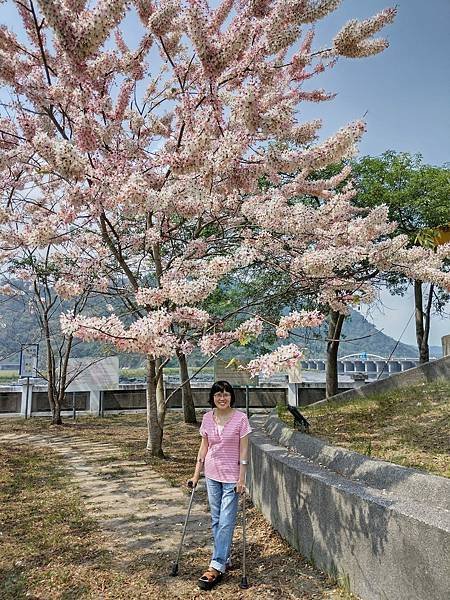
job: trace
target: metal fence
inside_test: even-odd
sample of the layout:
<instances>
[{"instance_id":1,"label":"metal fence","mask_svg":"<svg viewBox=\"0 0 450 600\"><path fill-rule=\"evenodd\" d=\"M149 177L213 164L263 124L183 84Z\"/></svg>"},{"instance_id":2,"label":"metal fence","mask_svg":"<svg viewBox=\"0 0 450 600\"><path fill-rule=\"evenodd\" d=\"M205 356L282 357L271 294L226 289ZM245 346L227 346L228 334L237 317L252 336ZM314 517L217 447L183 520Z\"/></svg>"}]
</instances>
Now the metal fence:
<instances>
[{"instance_id":1,"label":"metal fence","mask_svg":"<svg viewBox=\"0 0 450 600\"><path fill-rule=\"evenodd\" d=\"M145 389L138 390L125 390L103 391L103 410L126 410L141 409L146 407L146 398ZM249 398L249 406L252 408L272 408L279 404L287 405L287 389L282 387L272 387L268 388L248 388ZM209 388L192 388L194 404L197 407L207 407L208 406ZM246 406L246 388L235 388L236 402L236 406L242 408ZM168 402L168 408L181 408L182 404L182 394L179 388ZM167 385L166 392L167 398L176 388Z\"/></svg>"},{"instance_id":2,"label":"metal fence","mask_svg":"<svg viewBox=\"0 0 450 600\"><path fill-rule=\"evenodd\" d=\"M75 409L83 411L85 410L89 410L89 392L66 392L61 408L64 410L72 410L74 401L75 401ZM46 390L41 392L33 392L32 397L32 412L50 412L50 407Z\"/></svg>"},{"instance_id":3,"label":"metal fence","mask_svg":"<svg viewBox=\"0 0 450 600\"><path fill-rule=\"evenodd\" d=\"M0 392L0 413L20 413L21 407L21 392L15 392L9 391L7 392Z\"/></svg>"}]
</instances>

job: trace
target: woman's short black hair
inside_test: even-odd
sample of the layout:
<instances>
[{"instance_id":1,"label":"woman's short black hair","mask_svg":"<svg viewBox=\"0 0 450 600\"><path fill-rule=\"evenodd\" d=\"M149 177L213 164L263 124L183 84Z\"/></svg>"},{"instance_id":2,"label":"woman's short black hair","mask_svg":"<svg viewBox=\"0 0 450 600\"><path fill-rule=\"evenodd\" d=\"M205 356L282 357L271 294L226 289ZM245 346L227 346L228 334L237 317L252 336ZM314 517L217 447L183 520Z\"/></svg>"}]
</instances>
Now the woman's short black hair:
<instances>
[{"instance_id":1,"label":"woman's short black hair","mask_svg":"<svg viewBox=\"0 0 450 600\"><path fill-rule=\"evenodd\" d=\"M208 401L211 406L215 407L214 399L214 395L219 392L227 392L231 394L230 406L233 406L235 403L235 393L233 388L229 382L225 381L216 381L212 386L209 393L209 397Z\"/></svg>"}]
</instances>

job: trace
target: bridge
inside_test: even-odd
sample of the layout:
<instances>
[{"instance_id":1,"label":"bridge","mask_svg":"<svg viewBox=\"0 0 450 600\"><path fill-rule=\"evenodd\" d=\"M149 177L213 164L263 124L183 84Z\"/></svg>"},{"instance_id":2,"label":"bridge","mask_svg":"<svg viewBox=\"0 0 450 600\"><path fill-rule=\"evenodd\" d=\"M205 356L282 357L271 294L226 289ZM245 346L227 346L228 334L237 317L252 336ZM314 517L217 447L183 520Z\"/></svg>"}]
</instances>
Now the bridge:
<instances>
[{"instance_id":1,"label":"bridge","mask_svg":"<svg viewBox=\"0 0 450 600\"><path fill-rule=\"evenodd\" d=\"M388 358L373 354L362 352L362 353L347 355L339 358L337 363L338 373L351 376L355 373L365 373L370 378L375 378L382 374L390 374L402 372L415 367L419 365L419 358ZM310 358L301 361L301 367L305 370L311 370L321 372L326 370L326 359L322 358Z\"/></svg>"}]
</instances>

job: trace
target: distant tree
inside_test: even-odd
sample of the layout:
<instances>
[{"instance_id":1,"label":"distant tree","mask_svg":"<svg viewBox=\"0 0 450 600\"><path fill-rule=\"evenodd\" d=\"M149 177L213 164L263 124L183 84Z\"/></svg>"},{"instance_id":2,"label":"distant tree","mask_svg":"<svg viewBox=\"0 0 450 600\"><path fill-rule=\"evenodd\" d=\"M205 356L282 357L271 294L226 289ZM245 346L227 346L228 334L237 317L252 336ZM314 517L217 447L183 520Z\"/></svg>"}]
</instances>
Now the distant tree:
<instances>
[{"instance_id":1,"label":"distant tree","mask_svg":"<svg viewBox=\"0 0 450 600\"><path fill-rule=\"evenodd\" d=\"M71 357L75 340L73 334L60 332L59 315L64 311L74 316L80 315L85 308L90 294L89 284L85 286L83 292L75 300L67 301L66 290L60 261L57 265L52 259L52 251L56 252L55 248L50 246L48 250L42 253L35 249L31 251L26 248L18 246L6 269L0 275L1 284L0 289L5 297L15 301L16 311L18 302L22 301L22 310L32 314L31 325L27 332L21 332L27 336L21 340L25 343L40 342L42 354L36 375L47 381L47 393L53 424L62 425L61 411L68 387L80 372L69 371L69 361ZM66 256L66 268L71 268L70 259ZM8 324L14 329L14 321Z\"/></svg>"},{"instance_id":2,"label":"distant tree","mask_svg":"<svg viewBox=\"0 0 450 600\"><path fill-rule=\"evenodd\" d=\"M424 164L420 154L398 153L390 150L377 157L365 156L353 164L353 172L356 179L357 196L355 202L357 206L372 209L383 204L388 206L390 220L396 221L397 226L392 235L405 234L408 238L410 247L423 247L437 250L439 245L441 228L450 225L450 170L447 165L441 167ZM438 313L442 311L450 296L442 287L432 282L426 291L422 279L413 279L415 312L416 339L421 363L429 362L429 335L433 309ZM389 288L393 293L404 294L411 279L396 275L386 279Z\"/></svg>"}]
</instances>

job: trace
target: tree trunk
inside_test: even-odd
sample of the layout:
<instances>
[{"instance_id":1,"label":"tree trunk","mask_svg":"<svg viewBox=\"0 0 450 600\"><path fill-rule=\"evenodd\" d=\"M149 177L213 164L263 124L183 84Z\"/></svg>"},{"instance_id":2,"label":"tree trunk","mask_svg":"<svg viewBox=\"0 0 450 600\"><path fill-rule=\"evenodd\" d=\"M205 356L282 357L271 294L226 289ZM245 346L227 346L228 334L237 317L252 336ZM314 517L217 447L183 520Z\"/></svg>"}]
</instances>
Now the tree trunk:
<instances>
[{"instance_id":1,"label":"tree trunk","mask_svg":"<svg viewBox=\"0 0 450 600\"><path fill-rule=\"evenodd\" d=\"M164 384L163 375L162 360L158 358L155 361L155 372L157 380L156 387L157 412L158 418L158 424L163 432L164 425L167 406L165 400L165 388ZM161 438L162 440L162 433Z\"/></svg>"},{"instance_id":2,"label":"tree trunk","mask_svg":"<svg viewBox=\"0 0 450 600\"><path fill-rule=\"evenodd\" d=\"M434 286L430 284L430 290L425 313L423 309L423 283L419 280L414 280L414 287L415 309L415 316L416 338L418 348L420 365L429 361L429 346L428 342L429 338L430 324L432 301Z\"/></svg>"},{"instance_id":3,"label":"tree trunk","mask_svg":"<svg viewBox=\"0 0 450 600\"><path fill-rule=\"evenodd\" d=\"M164 458L164 454L162 449L163 431L163 422L160 424L158 417L158 400L157 396L156 365L156 361L149 356L147 360L147 387L146 391L147 411L147 423L148 435L147 448L153 456Z\"/></svg>"},{"instance_id":4,"label":"tree trunk","mask_svg":"<svg viewBox=\"0 0 450 600\"><path fill-rule=\"evenodd\" d=\"M57 398L56 400L53 404L52 411L52 424L55 425L62 425L61 410L61 405Z\"/></svg>"},{"instance_id":5,"label":"tree trunk","mask_svg":"<svg viewBox=\"0 0 450 600\"><path fill-rule=\"evenodd\" d=\"M52 420L52 424L57 425L62 424L61 413L61 409L58 405L56 391L55 387L53 383L53 380L49 375L48 380L47 391L47 395L51 413Z\"/></svg>"},{"instance_id":6,"label":"tree trunk","mask_svg":"<svg viewBox=\"0 0 450 600\"><path fill-rule=\"evenodd\" d=\"M51 341L50 325L47 311L44 311L42 318L44 329L46 343L47 361L48 400L49 402L52 418L52 425L62 425L61 408L61 402L57 390L56 380L57 378L54 353Z\"/></svg>"},{"instance_id":7,"label":"tree trunk","mask_svg":"<svg viewBox=\"0 0 450 600\"><path fill-rule=\"evenodd\" d=\"M328 316L328 333L327 352L326 375L326 398L328 399L338 393L338 378L337 361L340 338L343 323L345 319L345 316L331 309Z\"/></svg>"},{"instance_id":8,"label":"tree trunk","mask_svg":"<svg viewBox=\"0 0 450 600\"><path fill-rule=\"evenodd\" d=\"M48 367L49 371L48 378L48 398L50 406L52 418L52 425L63 425L61 414L61 410L64 397L64 394L61 393L61 388L56 386L56 373L53 367L55 363L48 359Z\"/></svg>"},{"instance_id":9,"label":"tree trunk","mask_svg":"<svg viewBox=\"0 0 450 600\"><path fill-rule=\"evenodd\" d=\"M190 424L195 424L197 423L192 391L189 379L188 367L185 354L181 352L177 352L178 362L179 360L180 377L182 397L182 405L184 417L184 422Z\"/></svg>"}]
</instances>

